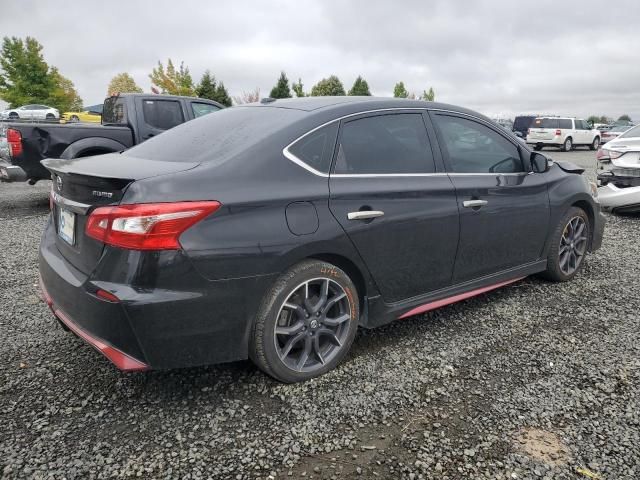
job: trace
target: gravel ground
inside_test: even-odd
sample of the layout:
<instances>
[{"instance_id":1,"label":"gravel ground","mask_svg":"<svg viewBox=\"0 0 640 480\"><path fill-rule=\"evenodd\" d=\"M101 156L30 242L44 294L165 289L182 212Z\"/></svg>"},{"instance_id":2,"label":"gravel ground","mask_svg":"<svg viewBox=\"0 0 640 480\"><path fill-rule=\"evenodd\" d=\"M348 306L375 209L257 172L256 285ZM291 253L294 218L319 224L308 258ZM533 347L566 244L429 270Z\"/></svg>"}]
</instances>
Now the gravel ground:
<instances>
[{"instance_id":1,"label":"gravel ground","mask_svg":"<svg viewBox=\"0 0 640 480\"><path fill-rule=\"evenodd\" d=\"M640 477L640 306L637 283L640 273L640 218L609 216L603 248L589 259L582 274L569 284L552 284L532 278L458 304L374 330L360 332L345 364L321 378L299 385L279 385L247 362L214 367L123 375L85 343L60 329L37 295L37 243L47 217L47 182L34 186L0 184L0 330L0 473L3 478L91 479L96 478L387 478L391 479L462 478L553 478L634 479ZM549 154L593 168L593 151Z\"/></svg>"}]
</instances>

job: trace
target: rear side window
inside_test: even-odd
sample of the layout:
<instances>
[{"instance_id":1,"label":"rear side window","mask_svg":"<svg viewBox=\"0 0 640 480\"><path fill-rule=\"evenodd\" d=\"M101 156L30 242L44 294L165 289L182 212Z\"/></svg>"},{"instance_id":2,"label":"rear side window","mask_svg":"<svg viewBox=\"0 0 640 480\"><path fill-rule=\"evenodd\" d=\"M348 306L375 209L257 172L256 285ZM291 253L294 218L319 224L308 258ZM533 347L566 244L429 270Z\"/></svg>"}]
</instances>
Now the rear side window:
<instances>
[{"instance_id":1,"label":"rear side window","mask_svg":"<svg viewBox=\"0 0 640 480\"><path fill-rule=\"evenodd\" d=\"M573 129L571 119L558 119L558 128L563 129Z\"/></svg>"},{"instance_id":2,"label":"rear side window","mask_svg":"<svg viewBox=\"0 0 640 480\"><path fill-rule=\"evenodd\" d=\"M626 131L618 137L621 138L627 138L640 137L640 125L638 125Z\"/></svg>"},{"instance_id":3,"label":"rear side window","mask_svg":"<svg viewBox=\"0 0 640 480\"><path fill-rule=\"evenodd\" d=\"M195 118L217 111L220 108L211 104L196 102L190 103Z\"/></svg>"},{"instance_id":4,"label":"rear side window","mask_svg":"<svg viewBox=\"0 0 640 480\"><path fill-rule=\"evenodd\" d=\"M337 132L340 123L336 121L317 130L303 137L288 148L289 152L309 166L318 171L324 173L329 173Z\"/></svg>"},{"instance_id":5,"label":"rear side window","mask_svg":"<svg viewBox=\"0 0 640 480\"><path fill-rule=\"evenodd\" d=\"M368 117L350 121L343 125L340 137L339 148L334 172L338 174L389 174L430 173L435 171L434 160L422 115L418 113L414 114L401 113Z\"/></svg>"},{"instance_id":6,"label":"rear side window","mask_svg":"<svg viewBox=\"0 0 640 480\"><path fill-rule=\"evenodd\" d=\"M531 126L533 128L544 128L555 129L559 128L559 120L555 118L536 118Z\"/></svg>"},{"instance_id":7,"label":"rear side window","mask_svg":"<svg viewBox=\"0 0 640 480\"><path fill-rule=\"evenodd\" d=\"M450 171L458 173L518 173L524 171L522 161L517 147L502 136L488 127L475 121L459 117L443 115L435 115L435 122L443 141Z\"/></svg>"},{"instance_id":8,"label":"rear side window","mask_svg":"<svg viewBox=\"0 0 640 480\"><path fill-rule=\"evenodd\" d=\"M181 106L178 101L166 100L143 100L143 115L145 123L155 128L163 130L169 129L184 122L184 118Z\"/></svg>"},{"instance_id":9,"label":"rear side window","mask_svg":"<svg viewBox=\"0 0 640 480\"><path fill-rule=\"evenodd\" d=\"M124 100L118 97L109 97L104 102L102 112L102 124L126 124L127 121L125 108L124 104Z\"/></svg>"}]
</instances>

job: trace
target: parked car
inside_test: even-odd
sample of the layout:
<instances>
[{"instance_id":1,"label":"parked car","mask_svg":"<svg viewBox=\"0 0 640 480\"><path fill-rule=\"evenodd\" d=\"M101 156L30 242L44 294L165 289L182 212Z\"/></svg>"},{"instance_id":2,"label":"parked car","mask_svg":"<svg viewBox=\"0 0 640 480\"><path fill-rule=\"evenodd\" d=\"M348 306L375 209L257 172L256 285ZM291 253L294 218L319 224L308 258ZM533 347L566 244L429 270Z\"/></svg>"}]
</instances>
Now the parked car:
<instances>
[{"instance_id":1,"label":"parked car","mask_svg":"<svg viewBox=\"0 0 640 480\"><path fill-rule=\"evenodd\" d=\"M208 113L224 108L220 103L205 99L164 95L132 94L123 94L107 98L104 103L101 125L77 123L64 125L37 125L14 123L8 124L7 137L10 148L11 166L0 166L0 178L5 181L28 181L33 184L40 180L51 178L51 173L39 163L46 158L60 158L69 159L125 150L173 127Z\"/></svg>"},{"instance_id":2,"label":"parked car","mask_svg":"<svg viewBox=\"0 0 640 480\"><path fill-rule=\"evenodd\" d=\"M515 117L513 125L513 132L518 136L524 139L527 135L528 130L532 123L539 115L520 115Z\"/></svg>"},{"instance_id":3,"label":"parked car","mask_svg":"<svg viewBox=\"0 0 640 480\"><path fill-rule=\"evenodd\" d=\"M370 328L449 304L541 272L555 281L571 280L582 267L586 253L600 247L604 224L594 192L577 166L551 162L479 113L445 104L401 99L361 97L314 97L278 100L235 107L181 125L123 153L69 160L52 159L42 162L53 175L52 212L40 245L40 273L44 297L61 323L98 349L122 370L146 370L201 365L251 358L263 371L284 382L301 381L330 371L345 357L359 326Z\"/></svg>"},{"instance_id":4,"label":"parked car","mask_svg":"<svg viewBox=\"0 0 640 480\"><path fill-rule=\"evenodd\" d=\"M608 142L608 141L616 139L620 135L632 127L626 126L615 126L605 130L601 130L601 143L603 144Z\"/></svg>"},{"instance_id":5,"label":"parked car","mask_svg":"<svg viewBox=\"0 0 640 480\"><path fill-rule=\"evenodd\" d=\"M540 150L546 146L558 147L563 151L569 151L578 146L586 146L592 150L596 150L600 143L600 131L591 128L585 120L581 119L565 117L538 117L534 121L529 129L526 139L526 143L534 146L534 150Z\"/></svg>"},{"instance_id":6,"label":"parked car","mask_svg":"<svg viewBox=\"0 0 640 480\"><path fill-rule=\"evenodd\" d=\"M83 111L79 112L64 112L61 117L61 123L73 123L77 122L96 123L101 123L101 119L103 107L103 104L95 105L84 107Z\"/></svg>"},{"instance_id":7,"label":"parked car","mask_svg":"<svg viewBox=\"0 0 640 480\"><path fill-rule=\"evenodd\" d=\"M617 213L632 212L640 212L640 126L635 126L619 135L616 139L610 141L597 151L598 169L599 195L601 204L604 209Z\"/></svg>"},{"instance_id":8,"label":"parked car","mask_svg":"<svg viewBox=\"0 0 640 480\"><path fill-rule=\"evenodd\" d=\"M5 120L54 120L59 119L60 115L57 109L42 105L33 104L23 106L13 109L8 109L0 112L0 117Z\"/></svg>"}]
</instances>

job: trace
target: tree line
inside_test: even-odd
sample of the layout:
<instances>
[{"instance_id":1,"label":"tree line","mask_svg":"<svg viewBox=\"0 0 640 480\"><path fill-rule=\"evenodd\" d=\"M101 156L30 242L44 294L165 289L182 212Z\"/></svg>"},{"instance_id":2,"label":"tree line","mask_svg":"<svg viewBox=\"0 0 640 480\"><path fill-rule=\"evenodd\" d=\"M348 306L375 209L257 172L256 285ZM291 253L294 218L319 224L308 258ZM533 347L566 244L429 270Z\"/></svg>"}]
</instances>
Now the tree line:
<instances>
[{"instance_id":1,"label":"tree line","mask_svg":"<svg viewBox=\"0 0 640 480\"><path fill-rule=\"evenodd\" d=\"M6 101L13 108L26 104L46 104L63 112L81 110L83 103L72 81L62 75L56 67L48 65L42 53L43 46L33 37L28 37L24 40L16 37L4 37L0 54L0 98ZM160 60L149 76L152 93L202 97L217 101L226 106L252 102L260 100L260 92L259 88L231 98L223 82L215 77L210 70L206 70L199 82L195 83L187 66L182 61L177 67L170 57L164 65ZM272 98L284 98L314 96L371 96L367 81L360 76L356 78L351 88L347 92L339 78L335 75L324 78L314 85L309 92L305 91L301 78L296 82L290 82L285 72L281 73L269 95ZM111 79L107 88L107 96L120 93L139 93L143 91L128 72L118 74ZM407 90L404 84L401 80L395 86L393 91L394 97L415 99L417 98L432 101L436 98L432 87L418 95Z\"/></svg>"},{"instance_id":2,"label":"tree line","mask_svg":"<svg viewBox=\"0 0 640 480\"><path fill-rule=\"evenodd\" d=\"M594 124L609 124L614 122L614 119L605 115L592 115L587 118L587 122ZM630 122L632 121L629 115L623 113L618 119L618 121L626 122Z\"/></svg>"}]
</instances>

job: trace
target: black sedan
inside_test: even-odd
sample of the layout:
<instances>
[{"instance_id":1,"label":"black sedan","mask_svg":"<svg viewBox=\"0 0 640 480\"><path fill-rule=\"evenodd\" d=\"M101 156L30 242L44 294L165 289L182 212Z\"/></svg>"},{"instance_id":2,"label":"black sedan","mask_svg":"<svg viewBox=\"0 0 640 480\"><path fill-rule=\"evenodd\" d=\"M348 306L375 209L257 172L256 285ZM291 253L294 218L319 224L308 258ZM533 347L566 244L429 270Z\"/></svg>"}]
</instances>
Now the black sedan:
<instances>
[{"instance_id":1,"label":"black sedan","mask_svg":"<svg viewBox=\"0 0 640 480\"><path fill-rule=\"evenodd\" d=\"M52 212L39 250L42 293L61 324L97 348L120 369L129 371L202 365L250 358L264 371L285 383L304 380L332 370L347 354L358 326L371 328L455 302L539 273L554 281L571 280L581 268L587 253L601 247L604 223L594 189L574 165L551 162L540 153L530 151L510 133L478 113L449 105L408 100L350 97L273 100L232 108L181 125L121 154L42 162L53 173Z\"/></svg>"}]
</instances>

